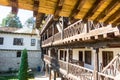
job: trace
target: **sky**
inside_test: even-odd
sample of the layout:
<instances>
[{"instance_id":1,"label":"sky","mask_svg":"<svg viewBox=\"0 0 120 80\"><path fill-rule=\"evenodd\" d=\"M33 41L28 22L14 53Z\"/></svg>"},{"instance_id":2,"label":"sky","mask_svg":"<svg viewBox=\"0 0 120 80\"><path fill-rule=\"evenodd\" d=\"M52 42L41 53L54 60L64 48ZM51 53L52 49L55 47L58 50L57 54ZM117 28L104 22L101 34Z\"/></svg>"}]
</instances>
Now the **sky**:
<instances>
[{"instance_id":1,"label":"sky","mask_svg":"<svg viewBox=\"0 0 120 80\"><path fill-rule=\"evenodd\" d=\"M25 21L29 18L33 16L33 12L31 11L20 9L19 9L18 13L18 17L19 17L22 24L23 26L25 22ZM0 7L0 25L2 23L2 19L6 17L7 15L7 13L8 15L10 11L11 13L11 7L1 6Z\"/></svg>"}]
</instances>

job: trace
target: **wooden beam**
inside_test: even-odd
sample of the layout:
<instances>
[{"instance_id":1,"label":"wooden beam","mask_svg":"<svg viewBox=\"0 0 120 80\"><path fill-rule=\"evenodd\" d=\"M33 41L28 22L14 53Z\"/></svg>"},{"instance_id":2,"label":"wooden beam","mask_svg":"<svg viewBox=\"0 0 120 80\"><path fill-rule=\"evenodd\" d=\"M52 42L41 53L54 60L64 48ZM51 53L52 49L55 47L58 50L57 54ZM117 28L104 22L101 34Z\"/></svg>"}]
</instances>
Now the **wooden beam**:
<instances>
[{"instance_id":1,"label":"wooden beam","mask_svg":"<svg viewBox=\"0 0 120 80\"><path fill-rule=\"evenodd\" d=\"M90 9L85 16L84 15L83 21L87 21L87 19L93 15L97 10L100 6L102 4L107 0L96 0L92 7Z\"/></svg>"},{"instance_id":2,"label":"wooden beam","mask_svg":"<svg viewBox=\"0 0 120 80\"><path fill-rule=\"evenodd\" d=\"M18 12L18 0L8 0L10 1L10 5L12 8L11 12L13 13L11 14L17 14Z\"/></svg>"},{"instance_id":3,"label":"wooden beam","mask_svg":"<svg viewBox=\"0 0 120 80\"><path fill-rule=\"evenodd\" d=\"M62 7L64 3L64 0L58 0L57 5L56 3L56 8L54 14L54 19L55 21L58 20L60 11L61 11Z\"/></svg>"},{"instance_id":4,"label":"wooden beam","mask_svg":"<svg viewBox=\"0 0 120 80\"><path fill-rule=\"evenodd\" d=\"M120 16L119 18L115 20L112 24L118 26L116 25L120 25Z\"/></svg>"},{"instance_id":5,"label":"wooden beam","mask_svg":"<svg viewBox=\"0 0 120 80\"><path fill-rule=\"evenodd\" d=\"M81 8L84 4L86 1L87 0L77 0L76 4L75 4L74 8L71 12L71 13L69 17L72 19L78 14Z\"/></svg>"},{"instance_id":6,"label":"wooden beam","mask_svg":"<svg viewBox=\"0 0 120 80\"><path fill-rule=\"evenodd\" d=\"M39 0L34 0L33 9L33 15L34 17L37 16L39 7Z\"/></svg>"},{"instance_id":7,"label":"wooden beam","mask_svg":"<svg viewBox=\"0 0 120 80\"><path fill-rule=\"evenodd\" d=\"M120 11L120 7L118 10L107 19L103 22L107 24L116 18L117 17L119 17Z\"/></svg>"},{"instance_id":8,"label":"wooden beam","mask_svg":"<svg viewBox=\"0 0 120 80\"><path fill-rule=\"evenodd\" d=\"M38 13L36 17L36 28L40 28L40 24L42 23L42 20L44 16L44 13Z\"/></svg>"},{"instance_id":9,"label":"wooden beam","mask_svg":"<svg viewBox=\"0 0 120 80\"><path fill-rule=\"evenodd\" d=\"M117 6L115 5L118 5L120 0L112 0L106 8L93 20L95 21L99 21L99 20L104 18L107 14L109 14L110 11L113 11L111 10Z\"/></svg>"}]
</instances>

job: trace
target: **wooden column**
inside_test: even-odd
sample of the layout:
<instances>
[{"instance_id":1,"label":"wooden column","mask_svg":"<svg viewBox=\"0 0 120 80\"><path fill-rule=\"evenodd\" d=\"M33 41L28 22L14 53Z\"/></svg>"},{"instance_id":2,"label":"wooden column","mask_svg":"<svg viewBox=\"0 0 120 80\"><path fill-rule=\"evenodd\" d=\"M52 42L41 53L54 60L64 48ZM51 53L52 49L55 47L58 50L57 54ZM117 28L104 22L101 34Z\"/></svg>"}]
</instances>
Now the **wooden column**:
<instances>
[{"instance_id":1,"label":"wooden column","mask_svg":"<svg viewBox=\"0 0 120 80\"><path fill-rule=\"evenodd\" d=\"M51 67L49 67L49 80L53 79L51 77Z\"/></svg>"},{"instance_id":2,"label":"wooden column","mask_svg":"<svg viewBox=\"0 0 120 80\"><path fill-rule=\"evenodd\" d=\"M46 68L45 73L45 75L48 76L48 66L49 65L45 64L45 70Z\"/></svg>"},{"instance_id":3,"label":"wooden column","mask_svg":"<svg viewBox=\"0 0 120 80\"><path fill-rule=\"evenodd\" d=\"M54 71L54 80L56 80L56 71Z\"/></svg>"},{"instance_id":4,"label":"wooden column","mask_svg":"<svg viewBox=\"0 0 120 80\"><path fill-rule=\"evenodd\" d=\"M64 37L64 27L63 16L62 18L62 27L61 25L62 29L61 34L61 39L65 38Z\"/></svg>"},{"instance_id":5,"label":"wooden column","mask_svg":"<svg viewBox=\"0 0 120 80\"><path fill-rule=\"evenodd\" d=\"M48 30L47 31L47 40L49 36Z\"/></svg>"},{"instance_id":6,"label":"wooden column","mask_svg":"<svg viewBox=\"0 0 120 80\"><path fill-rule=\"evenodd\" d=\"M98 80L98 75L99 63L98 58L99 48L95 48L93 49L94 55L94 76L93 74L94 80Z\"/></svg>"},{"instance_id":7,"label":"wooden column","mask_svg":"<svg viewBox=\"0 0 120 80\"><path fill-rule=\"evenodd\" d=\"M69 65L68 67L69 59L69 49L67 49L67 56L65 57L67 57L66 61L67 63L66 68L67 66L67 72L69 72Z\"/></svg>"}]
</instances>

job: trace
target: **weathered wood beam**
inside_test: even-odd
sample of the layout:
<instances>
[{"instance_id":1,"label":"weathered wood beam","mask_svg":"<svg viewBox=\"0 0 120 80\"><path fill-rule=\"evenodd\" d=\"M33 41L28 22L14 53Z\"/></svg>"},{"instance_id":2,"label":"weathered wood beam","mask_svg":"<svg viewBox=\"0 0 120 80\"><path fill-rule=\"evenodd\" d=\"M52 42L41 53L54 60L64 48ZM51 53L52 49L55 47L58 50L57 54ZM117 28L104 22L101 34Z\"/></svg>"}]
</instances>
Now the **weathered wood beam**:
<instances>
[{"instance_id":1,"label":"weathered wood beam","mask_svg":"<svg viewBox=\"0 0 120 80\"><path fill-rule=\"evenodd\" d=\"M40 23L41 25L44 15L44 13L38 13L36 17L36 28L40 28Z\"/></svg>"},{"instance_id":2,"label":"weathered wood beam","mask_svg":"<svg viewBox=\"0 0 120 80\"><path fill-rule=\"evenodd\" d=\"M73 19L79 12L81 8L84 4L86 1L87 0L77 0L76 4L75 4L74 8L71 12L70 17L69 15L70 19Z\"/></svg>"},{"instance_id":3,"label":"weathered wood beam","mask_svg":"<svg viewBox=\"0 0 120 80\"><path fill-rule=\"evenodd\" d=\"M34 17L37 16L39 7L39 0L34 0L33 9L33 15Z\"/></svg>"},{"instance_id":4,"label":"weathered wood beam","mask_svg":"<svg viewBox=\"0 0 120 80\"><path fill-rule=\"evenodd\" d=\"M108 16L110 17L103 22L107 24L116 18L119 17L120 13L120 7L115 13L110 16Z\"/></svg>"},{"instance_id":5,"label":"weathered wood beam","mask_svg":"<svg viewBox=\"0 0 120 80\"><path fill-rule=\"evenodd\" d=\"M10 4L10 6L12 7L12 11L11 9L12 14L17 14L18 12L18 0L9 0Z\"/></svg>"},{"instance_id":6,"label":"weathered wood beam","mask_svg":"<svg viewBox=\"0 0 120 80\"><path fill-rule=\"evenodd\" d=\"M102 19L108 14L109 14L110 10L111 12L112 10L113 9L118 5L120 0L112 0L104 10L94 19L94 21L98 21Z\"/></svg>"},{"instance_id":7,"label":"weathered wood beam","mask_svg":"<svg viewBox=\"0 0 120 80\"><path fill-rule=\"evenodd\" d=\"M115 20L112 24L112 25L116 25L114 26L120 25L120 16L119 18Z\"/></svg>"},{"instance_id":8,"label":"weathered wood beam","mask_svg":"<svg viewBox=\"0 0 120 80\"><path fill-rule=\"evenodd\" d=\"M56 3L56 8L54 14L54 20L58 20L60 11L61 11L62 7L64 3L64 0L58 0L57 5Z\"/></svg>"},{"instance_id":9,"label":"weathered wood beam","mask_svg":"<svg viewBox=\"0 0 120 80\"><path fill-rule=\"evenodd\" d=\"M93 5L84 17L83 20L83 21L87 21L89 17L91 17L97 10L101 5L102 4L107 0L96 0Z\"/></svg>"}]
</instances>

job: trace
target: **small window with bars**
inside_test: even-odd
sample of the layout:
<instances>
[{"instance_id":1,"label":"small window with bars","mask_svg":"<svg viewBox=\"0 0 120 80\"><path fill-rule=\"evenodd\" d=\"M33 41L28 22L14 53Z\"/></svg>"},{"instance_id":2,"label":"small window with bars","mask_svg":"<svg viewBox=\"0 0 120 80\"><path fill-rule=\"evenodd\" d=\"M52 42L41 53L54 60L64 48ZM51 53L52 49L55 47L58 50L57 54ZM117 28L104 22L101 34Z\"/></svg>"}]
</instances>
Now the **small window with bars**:
<instances>
[{"instance_id":1,"label":"small window with bars","mask_svg":"<svg viewBox=\"0 0 120 80\"><path fill-rule=\"evenodd\" d=\"M36 40L35 39L31 39L31 46L35 46Z\"/></svg>"}]
</instances>

